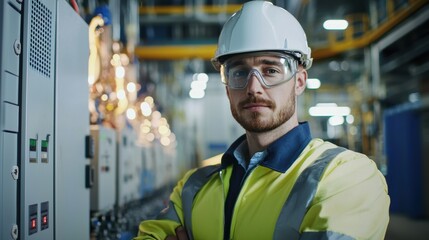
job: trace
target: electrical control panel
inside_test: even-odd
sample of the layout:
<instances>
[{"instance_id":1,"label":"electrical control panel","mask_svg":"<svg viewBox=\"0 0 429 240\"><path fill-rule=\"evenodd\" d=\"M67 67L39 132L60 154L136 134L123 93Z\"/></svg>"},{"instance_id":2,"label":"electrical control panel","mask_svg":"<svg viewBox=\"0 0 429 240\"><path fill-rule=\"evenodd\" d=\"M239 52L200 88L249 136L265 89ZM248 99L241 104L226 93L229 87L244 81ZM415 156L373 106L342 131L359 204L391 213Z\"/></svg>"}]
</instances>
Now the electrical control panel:
<instances>
[{"instance_id":1,"label":"electrical control panel","mask_svg":"<svg viewBox=\"0 0 429 240\"><path fill-rule=\"evenodd\" d=\"M55 209L55 239L68 240L78 239L82 240L89 239L90 231L88 222L90 199L90 190L86 184L86 168L91 164L86 152L86 137L90 135L88 101L89 95L87 79L88 75L88 65L87 61L89 53L88 32L88 24L73 9L68 2L62 0L57 2L57 8L58 18L56 23L57 27L56 42L57 47L56 58L55 114L55 195L55 205L49 204L50 207ZM40 216L43 224L44 215ZM43 155L40 159L43 163ZM41 210L43 215L43 204Z\"/></svg>"},{"instance_id":2,"label":"electrical control panel","mask_svg":"<svg viewBox=\"0 0 429 240\"><path fill-rule=\"evenodd\" d=\"M22 5L17 1L0 1L0 67L0 239L18 239L19 235L18 220L18 182L21 174L19 166L18 157L19 145L18 141L20 132L19 121L20 102L19 97L19 90L20 86L19 81L20 76L19 67L19 59L22 51L21 34L21 13Z\"/></svg>"},{"instance_id":3,"label":"electrical control panel","mask_svg":"<svg viewBox=\"0 0 429 240\"><path fill-rule=\"evenodd\" d=\"M155 172L155 165L156 159L154 158L152 148L148 147L142 147L140 155L141 155L142 159L142 171L140 179L139 189L140 197L143 198L145 197L155 190L155 179L156 181Z\"/></svg>"},{"instance_id":4,"label":"electrical control panel","mask_svg":"<svg viewBox=\"0 0 429 240\"><path fill-rule=\"evenodd\" d=\"M90 160L85 158L85 136L89 134L87 102L88 98L87 77L88 37L88 26L65 0L40 0L18 1L6 0L0 2L0 161L0 239L89 239L88 213L89 209L89 190L85 185L85 168ZM63 96L70 95L70 90L75 90L72 100ZM80 229L77 232L68 229ZM70 48L71 44L77 47ZM54 218L58 223L57 227Z\"/></svg>"},{"instance_id":5,"label":"electrical control panel","mask_svg":"<svg viewBox=\"0 0 429 240\"><path fill-rule=\"evenodd\" d=\"M20 170L22 177L20 181L20 216L21 220L20 235L23 239L54 239L53 223L48 220L54 219L52 210L54 199L54 127L55 85L55 71L56 35L57 1L51 0L30 0L23 2L22 11L23 15L22 30L22 50L21 54L22 60L21 93L21 117L20 122L21 126L20 143ZM42 223L45 218L46 224Z\"/></svg>"},{"instance_id":6,"label":"electrical control panel","mask_svg":"<svg viewBox=\"0 0 429 240\"><path fill-rule=\"evenodd\" d=\"M108 128L101 126L91 126L91 135L94 140L94 158L91 160L91 164L94 170L94 180L90 196L90 207L91 211L103 212L111 210L115 204L116 194L116 133L114 129Z\"/></svg>"},{"instance_id":7,"label":"electrical control panel","mask_svg":"<svg viewBox=\"0 0 429 240\"><path fill-rule=\"evenodd\" d=\"M117 202L118 206L122 206L127 203L137 198L138 192L138 187L139 169L141 169L138 164L139 160L137 157L139 149L136 145L137 137L133 129L124 128L123 130L117 133L117 176Z\"/></svg>"}]
</instances>

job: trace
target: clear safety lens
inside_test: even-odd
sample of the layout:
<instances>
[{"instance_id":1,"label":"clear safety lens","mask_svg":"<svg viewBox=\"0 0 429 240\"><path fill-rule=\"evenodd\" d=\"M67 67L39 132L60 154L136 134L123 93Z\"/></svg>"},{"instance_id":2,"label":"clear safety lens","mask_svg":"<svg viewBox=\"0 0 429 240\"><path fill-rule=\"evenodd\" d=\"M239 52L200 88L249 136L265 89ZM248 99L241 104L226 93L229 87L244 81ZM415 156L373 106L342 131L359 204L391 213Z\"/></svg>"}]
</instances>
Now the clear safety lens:
<instances>
[{"instance_id":1,"label":"clear safety lens","mask_svg":"<svg viewBox=\"0 0 429 240\"><path fill-rule=\"evenodd\" d=\"M297 73L297 61L293 56L285 55L273 55L249 56L243 55L241 56L237 56L227 60L221 65L221 77L223 83L234 89L242 89L246 87L252 75L256 76L263 85L268 88L275 86L288 81Z\"/></svg>"}]
</instances>

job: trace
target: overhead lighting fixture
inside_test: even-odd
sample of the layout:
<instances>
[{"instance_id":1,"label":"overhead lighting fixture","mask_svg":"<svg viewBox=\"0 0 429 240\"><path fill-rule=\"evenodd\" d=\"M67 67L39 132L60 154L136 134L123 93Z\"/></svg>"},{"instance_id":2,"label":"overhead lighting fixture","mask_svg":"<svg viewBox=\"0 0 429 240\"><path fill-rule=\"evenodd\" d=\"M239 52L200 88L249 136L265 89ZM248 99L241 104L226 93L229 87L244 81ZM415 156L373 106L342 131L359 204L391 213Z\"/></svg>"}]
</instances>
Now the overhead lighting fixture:
<instances>
[{"instance_id":1,"label":"overhead lighting fixture","mask_svg":"<svg viewBox=\"0 0 429 240\"><path fill-rule=\"evenodd\" d=\"M308 89L316 89L320 88L321 84L320 80L316 78L308 78L307 81L306 85Z\"/></svg>"},{"instance_id":2,"label":"overhead lighting fixture","mask_svg":"<svg viewBox=\"0 0 429 240\"><path fill-rule=\"evenodd\" d=\"M345 30L348 26L348 22L346 20L340 19L330 19L332 20L327 20L323 23L323 27L327 30Z\"/></svg>"},{"instance_id":3,"label":"overhead lighting fixture","mask_svg":"<svg viewBox=\"0 0 429 240\"><path fill-rule=\"evenodd\" d=\"M344 117L340 116L332 116L328 119L328 123L332 126L338 126L343 124L344 122Z\"/></svg>"},{"instance_id":4,"label":"overhead lighting fixture","mask_svg":"<svg viewBox=\"0 0 429 240\"><path fill-rule=\"evenodd\" d=\"M310 107L309 112L310 116L345 116L349 115L351 111L349 107L345 107L337 106L337 104L333 103L324 103L320 104L315 105L317 106Z\"/></svg>"},{"instance_id":5,"label":"overhead lighting fixture","mask_svg":"<svg viewBox=\"0 0 429 240\"><path fill-rule=\"evenodd\" d=\"M354 116L353 115L350 115L346 116L346 121L348 124L352 124L354 121Z\"/></svg>"},{"instance_id":6,"label":"overhead lighting fixture","mask_svg":"<svg viewBox=\"0 0 429 240\"><path fill-rule=\"evenodd\" d=\"M194 99L199 99L204 97L205 95L205 90L207 87L207 83L209 79L208 75L205 73L195 73L193 76L193 80L191 83L191 89L189 93L189 96Z\"/></svg>"},{"instance_id":7,"label":"overhead lighting fixture","mask_svg":"<svg viewBox=\"0 0 429 240\"><path fill-rule=\"evenodd\" d=\"M191 89L189 93L189 96L194 99L199 99L204 97L205 95L205 91L202 89Z\"/></svg>"}]
</instances>

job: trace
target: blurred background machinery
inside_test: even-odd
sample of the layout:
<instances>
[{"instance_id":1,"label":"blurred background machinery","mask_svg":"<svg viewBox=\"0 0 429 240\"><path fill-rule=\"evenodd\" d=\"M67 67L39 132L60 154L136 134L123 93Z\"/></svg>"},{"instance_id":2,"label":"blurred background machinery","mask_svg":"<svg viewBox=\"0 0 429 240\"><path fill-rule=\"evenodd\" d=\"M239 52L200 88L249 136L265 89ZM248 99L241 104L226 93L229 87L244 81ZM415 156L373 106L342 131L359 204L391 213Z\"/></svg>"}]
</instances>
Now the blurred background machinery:
<instances>
[{"instance_id":1,"label":"blurred background machinery","mask_svg":"<svg viewBox=\"0 0 429 240\"><path fill-rule=\"evenodd\" d=\"M208 164L204 159L224 152L232 141L245 132L232 119L224 87L210 63L222 25L246 1L204 0L130 0L126 1L112 0L35 0L27 1L5 0L0 3L0 217L0 239L128 239L136 235L139 222L154 217L163 208L176 181L190 168ZM372 158L386 177L390 191L392 220L399 216L418 221L429 219L429 165L429 79L429 8L427 0L367 0L361 1L293 0L274 0L273 3L290 11L304 26L315 62L310 70L306 93L298 101L299 119L310 122L313 135L366 154ZM386 239L424 239L413 228L402 236L390 226ZM333 19L341 25L329 26Z\"/></svg>"}]
</instances>

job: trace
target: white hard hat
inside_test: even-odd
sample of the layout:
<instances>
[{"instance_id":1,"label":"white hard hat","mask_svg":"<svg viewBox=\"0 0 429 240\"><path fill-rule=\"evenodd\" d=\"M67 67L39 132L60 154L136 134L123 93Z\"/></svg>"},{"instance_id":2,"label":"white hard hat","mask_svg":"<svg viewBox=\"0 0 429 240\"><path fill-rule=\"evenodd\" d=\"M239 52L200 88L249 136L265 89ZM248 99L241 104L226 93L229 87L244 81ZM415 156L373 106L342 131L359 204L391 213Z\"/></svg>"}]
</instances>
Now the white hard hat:
<instances>
[{"instance_id":1,"label":"white hard hat","mask_svg":"<svg viewBox=\"0 0 429 240\"><path fill-rule=\"evenodd\" d=\"M308 46L305 32L296 18L283 8L275 6L270 2L262 1L251 1L244 4L240 10L231 16L224 25L218 40L218 47L212 62L215 68L219 70L221 64L228 56L236 54L263 51L268 51L285 52L296 56L305 69L309 69L312 63L311 50Z\"/></svg>"}]
</instances>

